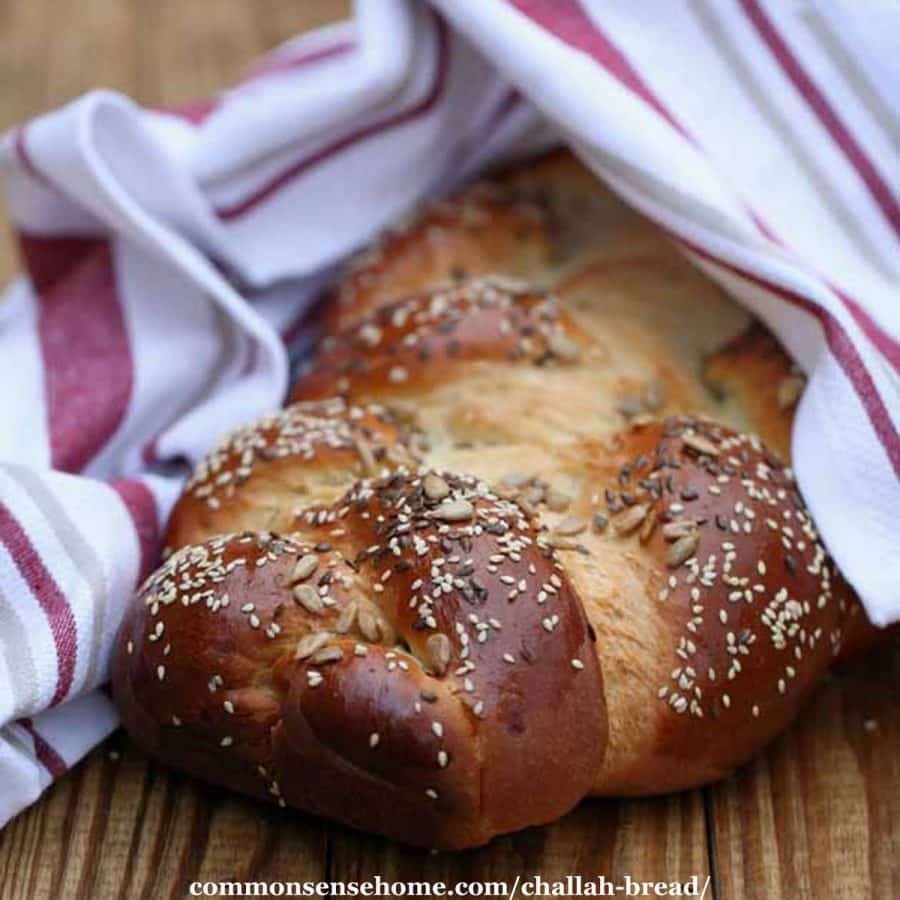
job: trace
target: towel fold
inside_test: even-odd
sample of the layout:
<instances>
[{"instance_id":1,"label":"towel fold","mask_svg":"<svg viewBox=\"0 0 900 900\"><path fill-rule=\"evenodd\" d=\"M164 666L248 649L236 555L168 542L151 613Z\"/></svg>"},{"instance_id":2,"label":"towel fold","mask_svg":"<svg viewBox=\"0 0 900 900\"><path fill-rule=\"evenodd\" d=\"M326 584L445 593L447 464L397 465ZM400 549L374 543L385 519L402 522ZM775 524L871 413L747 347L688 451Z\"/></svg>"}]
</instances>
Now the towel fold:
<instances>
[{"instance_id":1,"label":"towel fold","mask_svg":"<svg viewBox=\"0 0 900 900\"><path fill-rule=\"evenodd\" d=\"M360 0L355 21L304 35L269 54L241 82L208 102L171 110L148 110L113 92L93 92L4 136L0 164L25 271L0 303L0 826L29 803L117 725L115 712L103 691L113 637L136 582L156 564L160 533L186 473L218 435L283 402L291 357L303 353L303 323L314 299L340 260L423 197L447 190L492 164L565 141L612 188L665 229L690 258L769 325L810 378L794 423L793 452L799 483L830 549L877 624L900 620L900 99L899 9L877 4L866 18L847 0L687 0L683 3L555 0Z\"/></svg>"}]
</instances>

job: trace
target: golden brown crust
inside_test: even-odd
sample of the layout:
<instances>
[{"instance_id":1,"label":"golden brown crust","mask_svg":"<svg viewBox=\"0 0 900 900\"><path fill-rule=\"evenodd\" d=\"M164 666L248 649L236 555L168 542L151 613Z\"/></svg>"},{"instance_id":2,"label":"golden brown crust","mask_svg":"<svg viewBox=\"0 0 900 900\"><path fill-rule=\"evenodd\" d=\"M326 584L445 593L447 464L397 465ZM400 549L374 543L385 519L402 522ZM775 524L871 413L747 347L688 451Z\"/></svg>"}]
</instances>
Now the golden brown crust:
<instances>
[{"instance_id":1,"label":"golden brown crust","mask_svg":"<svg viewBox=\"0 0 900 900\"><path fill-rule=\"evenodd\" d=\"M780 731L794 715L840 650L845 619L857 606L821 544L788 468L756 438L701 420L680 418L633 428L622 437L614 475L606 480L593 508L609 522L600 535L585 541L586 549L606 567L629 565L647 590L641 626L653 652L638 644L631 650L626 639L635 623L620 625L621 607L607 592L584 600L598 636L598 650L605 672L611 728L610 752L595 790L603 794L652 793L688 787L722 777ZM576 559L568 566L583 599L585 582ZM615 724L637 717L642 727L623 729Z\"/></svg>"},{"instance_id":2,"label":"golden brown crust","mask_svg":"<svg viewBox=\"0 0 900 900\"><path fill-rule=\"evenodd\" d=\"M497 834L554 819L578 802L597 775L606 739L599 667L581 606L549 549L538 546L535 529L519 507L492 494L476 480L442 473L398 473L378 481L363 481L332 506L309 510L295 523L299 531L288 540L260 532L216 539L178 551L144 587L122 633L113 683L126 726L153 753L200 776L415 844L456 847L480 844ZM542 586L552 592L542 604L534 599Z\"/></svg>"},{"instance_id":3,"label":"golden brown crust","mask_svg":"<svg viewBox=\"0 0 900 900\"><path fill-rule=\"evenodd\" d=\"M407 223L390 228L371 247L352 259L333 290L325 323L329 331L350 328L384 303L440 285L451 286L468 278L497 273L532 280L551 263L552 244L549 238L547 218L539 202L494 182L481 182L452 197L431 201L412 215Z\"/></svg>"},{"instance_id":4,"label":"golden brown crust","mask_svg":"<svg viewBox=\"0 0 900 900\"><path fill-rule=\"evenodd\" d=\"M324 340L309 373L297 385L291 400L331 397L336 392L353 396L382 392L387 388L394 394L419 393L437 380L444 380L476 359L527 363L534 365L566 364L580 356L579 336L572 322L560 312L556 300L545 293L518 289L516 285L495 278L465 282L459 286L435 289L382 307L364 318L359 325Z\"/></svg>"},{"instance_id":5,"label":"golden brown crust","mask_svg":"<svg viewBox=\"0 0 900 900\"><path fill-rule=\"evenodd\" d=\"M331 333L293 389L293 407L241 430L203 462L174 512L168 547L185 546L147 586L124 627L113 680L125 723L143 745L167 761L224 784L410 842L460 847L557 816L585 793L644 795L717 779L756 751L789 721L836 655L866 647L875 633L819 542L784 459L801 382L774 340L567 156L558 154L498 177L499 186L482 193L472 222L456 207L432 207L350 271ZM460 260L486 277L445 283ZM146 603L161 591L173 576L177 598ZM491 273L511 274L519 264L528 287Z\"/></svg>"},{"instance_id":6,"label":"golden brown crust","mask_svg":"<svg viewBox=\"0 0 900 900\"><path fill-rule=\"evenodd\" d=\"M352 406L334 398L326 402L296 404L231 433L201 461L186 486L171 516L166 545L171 549L205 540L209 536L243 529L248 521L257 529L280 531L290 523L296 510L313 503L332 501L356 478L374 475L382 466L389 469L413 459L404 450L406 443L399 443L407 428L389 411L376 405Z\"/></svg>"},{"instance_id":7,"label":"golden brown crust","mask_svg":"<svg viewBox=\"0 0 900 900\"><path fill-rule=\"evenodd\" d=\"M526 387L535 410L526 453L510 434L490 434L491 450L501 450L504 469L524 471L526 489L515 496L536 506L540 520L551 533L568 519L563 535L550 534L560 548L574 551L567 565L598 634L598 650L606 675L611 737L604 770L594 787L596 793L647 793L686 787L716 779L751 755L789 722L841 647L839 637L846 623L853 643L864 643L873 633L856 601L823 556L814 566L830 578L828 591L806 576L785 599L775 587L764 599L777 605L811 597L824 604L799 629L811 645L782 647L780 673L772 653L754 655L763 661L748 678L737 678L744 649L726 647L727 634L745 635L762 610L714 606L715 621L705 623L707 636L721 644L705 658L701 675L697 666L680 664L680 645L701 628L693 600L702 582L662 610L656 599L677 576L665 566L669 550L659 534L624 549L616 542L578 526L619 511L596 506L607 491L619 493L628 451L639 434L656 434L646 418L673 406L754 423L782 445L789 431L791 403L778 402L777 386L792 373L783 353L771 339L751 328L710 357L699 350L693 384L683 373L667 372L656 342L627 344L631 360L645 357L663 388L660 396L649 398L647 383L613 375L621 393L592 389L582 374L593 377L607 365L619 372L616 347L598 360L592 329L613 335L623 312L611 295L648 264L640 259L593 263L567 282L562 299L492 286L487 304L480 299L481 284L465 284L385 306L361 327L375 323L382 339L366 353L354 351L352 333L329 338L307 375L297 384L295 397L315 397L337 387L353 400L386 402L401 397L418 397L426 435L452 435L458 443L425 454L427 459L477 472L495 483L499 473L486 458L479 418L494 419L517 407L516 384ZM757 532L753 506L746 494L748 479L735 478L731 489L708 483L702 506L717 509L704 524L723 522L742 529L737 536L714 534L722 547L697 550L724 564L738 546L744 552L726 563L737 568L748 557L765 568L790 538L780 531ZM544 387L558 370L575 395L564 400L573 415L543 430L541 418L554 405L553 395L519 376L501 373L538 365ZM758 402L743 404L703 381L715 375L745 386L739 367L751 365L751 378L765 373L775 386ZM790 474L755 436L698 423L739 444L750 460L759 457L783 485L791 484ZM783 486L787 514L810 532L800 539L803 551L820 550L794 488ZM555 514L545 506L546 486L566 481L569 500L564 514ZM580 316L579 299L588 291L607 305L602 322ZM531 315L557 336L567 351L554 359ZM631 430L609 431L602 442L585 436L584 423L595 430L605 417L609 429L635 423ZM668 481L691 496L701 489L679 484L689 468L685 463ZM759 596L769 581L755 569L738 577L752 580ZM638 718L633 711L672 702L668 711ZM488 366L492 377L467 388L478 366ZM623 623L621 613L626 595L634 616ZM403 365L403 378L384 377L394 365ZM752 692L749 684L779 691L779 696ZM609 417L610 400L615 400L619 423ZM706 711L696 691L715 702ZM626 341L633 320L628 317L621 338ZM719 701L712 678L721 673ZM456 409L457 402L469 408L465 419ZM706 469L694 475L710 481ZM769 673L769 686L759 673Z\"/></svg>"}]
</instances>

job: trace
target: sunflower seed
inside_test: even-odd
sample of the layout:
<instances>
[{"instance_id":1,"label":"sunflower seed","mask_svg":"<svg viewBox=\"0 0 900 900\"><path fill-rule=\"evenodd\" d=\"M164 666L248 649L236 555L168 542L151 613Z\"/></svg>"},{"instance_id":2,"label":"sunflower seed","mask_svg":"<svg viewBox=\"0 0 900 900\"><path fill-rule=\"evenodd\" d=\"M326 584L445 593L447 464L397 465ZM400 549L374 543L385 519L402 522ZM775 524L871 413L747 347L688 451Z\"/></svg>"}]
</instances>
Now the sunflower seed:
<instances>
[{"instance_id":1,"label":"sunflower seed","mask_svg":"<svg viewBox=\"0 0 900 900\"><path fill-rule=\"evenodd\" d=\"M616 405L616 409L625 419L631 419L640 414L643 408L641 401L637 396L627 395L620 398Z\"/></svg>"},{"instance_id":2,"label":"sunflower seed","mask_svg":"<svg viewBox=\"0 0 900 900\"><path fill-rule=\"evenodd\" d=\"M339 615L334 627L336 632L340 634L346 634L352 629L356 620L358 608L356 603L351 601L343 609Z\"/></svg>"},{"instance_id":3,"label":"sunflower seed","mask_svg":"<svg viewBox=\"0 0 900 900\"><path fill-rule=\"evenodd\" d=\"M308 611L312 613L316 613L321 611L323 607L323 603L316 590L311 585L305 584L294 586L292 593L294 599Z\"/></svg>"},{"instance_id":4,"label":"sunflower seed","mask_svg":"<svg viewBox=\"0 0 900 900\"><path fill-rule=\"evenodd\" d=\"M314 554L306 554L299 559L292 570L291 577L291 584L295 584L308 578L315 572L318 566L318 557Z\"/></svg>"},{"instance_id":5,"label":"sunflower seed","mask_svg":"<svg viewBox=\"0 0 900 900\"><path fill-rule=\"evenodd\" d=\"M337 647L325 647L314 654L311 658L311 662L315 664L324 664L336 662L343 658L343 651Z\"/></svg>"},{"instance_id":6,"label":"sunflower seed","mask_svg":"<svg viewBox=\"0 0 900 900\"><path fill-rule=\"evenodd\" d=\"M692 520L682 519L666 523L662 528L663 537L670 542L675 541L680 538L692 534L696 529L696 525Z\"/></svg>"},{"instance_id":7,"label":"sunflower seed","mask_svg":"<svg viewBox=\"0 0 900 900\"><path fill-rule=\"evenodd\" d=\"M587 523L583 520L572 516L565 518L554 528L554 535L573 536L581 533L586 529Z\"/></svg>"},{"instance_id":8,"label":"sunflower seed","mask_svg":"<svg viewBox=\"0 0 900 900\"><path fill-rule=\"evenodd\" d=\"M682 441L685 447L701 455L705 455L715 457L719 456L719 448L707 438L698 434L689 433L682 436Z\"/></svg>"},{"instance_id":9,"label":"sunflower seed","mask_svg":"<svg viewBox=\"0 0 900 900\"><path fill-rule=\"evenodd\" d=\"M547 543L554 549L563 550L576 550L581 546L575 538L563 535L551 534L548 539Z\"/></svg>"},{"instance_id":10,"label":"sunflower seed","mask_svg":"<svg viewBox=\"0 0 900 900\"><path fill-rule=\"evenodd\" d=\"M443 521L449 522L464 521L470 519L474 514L474 507L468 500L444 500L434 511L434 516Z\"/></svg>"},{"instance_id":11,"label":"sunflower seed","mask_svg":"<svg viewBox=\"0 0 900 900\"><path fill-rule=\"evenodd\" d=\"M571 505L571 497L567 494L557 489L551 488L546 492L546 501L547 505L552 511L559 512L564 512Z\"/></svg>"},{"instance_id":12,"label":"sunflower seed","mask_svg":"<svg viewBox=\"0 0 900 900\"><path fill-rule=\"evenodd\" d=\"M379 642L382 638L382 630L376 617L367 609L364 609L359 612L358 621L360 631L367 640L374 643Z\"/></svg>"},{"instance_id":13,"label":"sunflower seed","mask_svg":"<svg viewBox=\"0 0 900 900\"><path fill-rule=\"evenodd\" d=\"M442 500L449 495L450 489L446 481L435 473L430 473L425 477L423 486L425 495L432 500Z\"/></svg>"},{"instance_id":14,"label":"sunflower seed","mask_svg":"<svg viewBox=\"0 0 900 900\"><path fill-rule=\"evenodd\" d=\"M640 526L647 516L649 509L647 505L643 504L637 504L634 506L630 507L615 518L613 523L617 533L621 535L631 534Z\"/></svg>"},{"instance_id":15,"label":"sunflower seed","mask_svg":"<svg viewBox=\"0 0 900 900\"><path fill-rule=\"evenodd\" d=\"M426 652L428 659L430 669L437 675L444 675L450 663L451 649L450 639L444 633L437 633L431 635L426 642Z\"/></svg>"},{"instance_id":16,"label":"sunflower seed","mask_svg":"<svg viewBox=\"0 0 900 900\"><path fill-rule=\"evenodd\" d=\"M328 632L319 632L305 635L298 643L295 654L295 659L302 660L310 657L322 649L328 642L331 636Z\"/></svg>"},{"instance_id":17,"label":"sunflower seed","mask_svg":"<svg viewBox=\"0 0 900 900\"><path fill-rule=\"evenodd\" d=\"M699 544L699 532L696 531L679 538L673 543L669 549L667 556L667 564L671 569L679 566L694 555Z\"/></svg>"},{"instance_id":18,"label":"sunflower seed","mask_svg":"<svg viewBox=\"0 0 900 900\"><path fill-rule=\"evenodd\" d=\"M658 519L658 514L656 508L652 508L642 524L639 534L639 540L641 544L645 544L651 537L656 527Z\"/></svg>"}]
</instances>

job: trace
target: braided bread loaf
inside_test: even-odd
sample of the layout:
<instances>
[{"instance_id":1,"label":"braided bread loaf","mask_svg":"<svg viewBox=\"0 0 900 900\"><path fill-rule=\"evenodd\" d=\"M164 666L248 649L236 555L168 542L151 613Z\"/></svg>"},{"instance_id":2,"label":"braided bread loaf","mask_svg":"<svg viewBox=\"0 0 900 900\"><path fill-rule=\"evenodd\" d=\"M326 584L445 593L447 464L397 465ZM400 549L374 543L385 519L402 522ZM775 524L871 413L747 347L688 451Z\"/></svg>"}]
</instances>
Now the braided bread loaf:
<instances>
[{"instance_id":1,"label":"braided bread loaf","mask_svg":"<svg viewBox=\"0 0 900 900\"><path fill-rule=\"evenodd\" d=\"M671 250L653 228L623 208L567 155L557 154L429 207L354 263L334 291L327 335L285 409L231 435L197 468L172 516L166 562L144 585L122 628L113 685L126 727L145 748L169 763L238 790L421 845L463 847L561 815L587 794L643 794L680 789L721 777L784 728L843 647L864 645L873 631L823 548L786 465L792 411L803 383L771 337Z\"/></svg>"}]
</instances>

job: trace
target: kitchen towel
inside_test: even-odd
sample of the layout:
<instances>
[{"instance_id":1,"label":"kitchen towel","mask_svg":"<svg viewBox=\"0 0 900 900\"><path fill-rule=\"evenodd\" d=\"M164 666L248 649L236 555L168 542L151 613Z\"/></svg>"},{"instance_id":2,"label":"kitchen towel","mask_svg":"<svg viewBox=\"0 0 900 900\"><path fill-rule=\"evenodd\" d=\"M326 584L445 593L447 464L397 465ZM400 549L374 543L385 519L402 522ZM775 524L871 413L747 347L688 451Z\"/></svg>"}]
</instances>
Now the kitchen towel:
<instances>
[{"instance_id":1,"label":"kitchen towel","mask_svg":"<svg viewBox=\"0 0 900 900\"><path fill-rule=\"evenodd\" d=\"M208 102L170 110L149 110L116 93L95 91L4 136L0 164L25 271L0 303L0 826L116 727L116 715L103 688L113 636L136 582L156 564L160 533L186 473L219 434L281 403L286 391L290 353L303 353L304 315L340 260L422 198L451 188L490 165L564 141L615 191L659 224L686 254L771 327L810 378L796 417L793 453L800 485L830 549L878 624L900 620L900 30L900 8L886 0L489 0L359 0L354 21L301 36L268 55L238 84Z\"/></svg>"}]
</instances>

